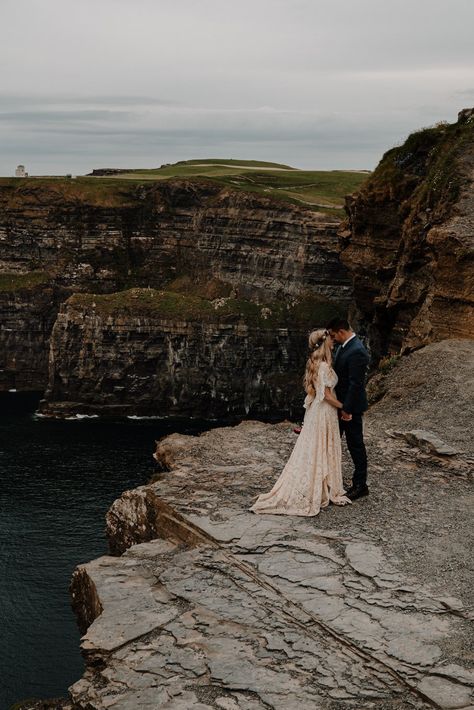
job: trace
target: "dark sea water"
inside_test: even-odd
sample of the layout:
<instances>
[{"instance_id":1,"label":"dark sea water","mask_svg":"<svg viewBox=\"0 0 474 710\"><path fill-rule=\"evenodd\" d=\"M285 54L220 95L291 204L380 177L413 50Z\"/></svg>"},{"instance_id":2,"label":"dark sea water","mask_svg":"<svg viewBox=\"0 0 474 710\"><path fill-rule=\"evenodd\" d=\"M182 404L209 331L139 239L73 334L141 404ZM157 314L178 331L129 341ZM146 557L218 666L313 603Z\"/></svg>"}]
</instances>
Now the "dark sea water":
<instances>
[{"instance_id":1,"label":"dark sea water","mask_svg":"<svg viewBox=\"0 0 474 710\"><path fill-rule=\"evenodd\" d=\"M11 395L0 400L0 710L7 710L14 701L30 697L44 698L67 695L67 687L81 677L83 669L79 648L79 634L70 604L68 587L75 565L107 553L104 516L111 503L123 490L145 483L156 470L152 457L155 439L173 431L195 433L211 426L199 421L129 420L113 423L97 419L58 421L39 419L26 411L26 403Z\"/></svg>"}]
</instances>

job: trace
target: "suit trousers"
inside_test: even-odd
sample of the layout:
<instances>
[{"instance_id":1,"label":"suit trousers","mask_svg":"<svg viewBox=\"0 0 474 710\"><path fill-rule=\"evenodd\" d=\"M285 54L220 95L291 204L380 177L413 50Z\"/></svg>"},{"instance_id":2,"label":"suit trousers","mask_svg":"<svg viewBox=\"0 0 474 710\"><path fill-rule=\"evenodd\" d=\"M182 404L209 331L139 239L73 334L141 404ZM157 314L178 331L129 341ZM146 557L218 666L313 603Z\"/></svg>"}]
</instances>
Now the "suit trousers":
<instances>
[{"instance_id":1,"label":"suit trousers","mask_svg":"<svg viewBox=\"0 0 474 710\"><path fill-rule=\"evenodd\" d=\"M354 469L352 483L353 487L365 486L367 483L367 455L363 437L363 415L354 413L350 421L344 421L339 418L339 425L341 436L345 433L348 449L354 464Z\"/></svg>"}]
</instances>

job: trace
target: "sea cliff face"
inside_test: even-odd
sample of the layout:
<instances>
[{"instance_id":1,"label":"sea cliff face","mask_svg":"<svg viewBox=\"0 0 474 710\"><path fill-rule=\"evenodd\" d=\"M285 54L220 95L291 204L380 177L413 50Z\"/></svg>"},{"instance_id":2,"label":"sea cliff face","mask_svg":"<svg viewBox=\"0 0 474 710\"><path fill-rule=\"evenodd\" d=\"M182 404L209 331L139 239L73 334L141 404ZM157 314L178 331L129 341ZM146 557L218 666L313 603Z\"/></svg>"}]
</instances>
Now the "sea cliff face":
<instances>
[{"instance_id":1,"label":"sea cliff face","mask_svg":"<svg viewBox=\"0 0 474 710\"><path fill-rule=\"evenodd\" d=\"M306 335L313 322L322 322L330 316L332 306L309 295L287 307L278 303L262 306L248 301L226 298L211 300L149 289L132 289L107 296L77 294L62 305L51 335L49 383L41 410L45 414L65 415L73 412L89 414L202 416L214 418L252 414L278 415L300 410L302 399L301 375L306 357Z\"/></svg>"},{"instance_id":2,"label":"sea cliff face","mask_svg":"<svg viewBox=\"0 0 474 710\"><path fill-rule=\"evenodd\" d=\"M337 218L257 194L238 192L206 179L174 179L143 184L112 178L88 178L76 180L0 180L0 312L0 389L47 390L43 412L60 413L79 407L86 411L149 412L151 400L162 414L189 408L189 394L206 404L201 411L222 417L224 405L233 413L280 411L284 399L293 407L294 394L277 383L282 374L293 388L297 371L303 367L306 333L336 312L346 312L353 294L351 319L359 332L367 337L375 364L381 358L448 337L472 337L474 278L474 111L465 110L454 125L444 124L412 134L403 146L389 150L359 192L347 198L348 219L340 230ZM238 403L223 380L231 381L225 365L217 376L206 376L220 364L223 356L230 363L238 363ZM143 309L147 289L159 295L155 302L174 299L173 308ZM58 315L52 341L49 336Z\"/></svg>"},{"instance_id":3,"label":"sea cliff face","mask_svg":"<svg viewBox=\"0 0 474 710\"><path fill-rule=\"evenodd\" d=\"M367 333L375 358L413 348L445 338L472 338L474 315L474 110L464 110L455 124L443 124L411 134L403 146L387 151L373 174L357 193L347 198L346 207L348 218L341 231L342 260L350 270L354 284L354 300L353 315L360 329Z\"/></svg>"},{"instance_id":4,"label":"sea cliff face","mask_svg":"<svg viewBox=\"0 0 474 710\"><path fill-rule=\"evenodd\" d=\"M193 279L204 280L214 277L234 285L239 295L254 297L257 292L261 298L294 294L309 289L327 297L348 298L350 294L349 279L338 258L336 244L338 220L314 211L255 195L233 191L208 181L172 180L141 185L132 182L91 180L63 183L31 181L26 185L11 181L0 182L0 263L3 271L51 270L57 278L78 290L109 292L128 286L161 287L178 276L187 275Z\"/></svg>"},{"instance_id":5,"label":"sea cliff face","mask_svg":"<svg viewBox=\"0 0 474 710\"><path fill-rule=\"evenodd\" d=\"M295 398L296 372L302 369L307 332L339 309L347 309L351 289L349 277L338 256L337 237L338 219L264 196L232 191L208 180L170 180L137 185L134 181L89 179L70 181L50 180L0 181L0 258L4 287L0 300L5 314L0 337L1 386L5 388L45 390L49 379L43 411L52 415L81 410L117 413L172 413L218 416L228 413L265 412L275 408L289 413ZM280 382L283 373L287 379L283 387Z\"/></svg>"},{"instance_id":6,"label":"sea cliff face","mask_svg":"<svg viewBox=\"0 0 474 710\"><path fill-rule=\"evenodd\" d=\"M69 295L65 290L57 287L44 275L39 272L26 275L14 275L10 278L4 278L0 273L0 391L10 390L25 391L43 391L48 364L49 341L51 332L61 300Z\"/></svg>"}]
</instances>

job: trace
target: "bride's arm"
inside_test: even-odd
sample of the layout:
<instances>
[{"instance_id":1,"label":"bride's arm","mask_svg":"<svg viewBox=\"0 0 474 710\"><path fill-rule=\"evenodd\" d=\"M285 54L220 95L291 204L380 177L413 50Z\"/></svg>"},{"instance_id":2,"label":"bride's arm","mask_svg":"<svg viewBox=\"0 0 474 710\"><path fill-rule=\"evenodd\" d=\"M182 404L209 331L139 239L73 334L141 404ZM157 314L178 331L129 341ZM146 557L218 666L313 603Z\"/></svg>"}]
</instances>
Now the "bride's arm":
<instances>
[{"instance_id":1,"label":"bride's arm","mask_svg":"<svg viewBox=\"0 0 474 710\"><path fill-rule=\"evenodd\" d=\"M330 387L326 386L325 389L324 399L330 404L335 407L339 409L342 409L343 405L343 403L338 400L333 394Z\"/></svg>"}]
</instances>

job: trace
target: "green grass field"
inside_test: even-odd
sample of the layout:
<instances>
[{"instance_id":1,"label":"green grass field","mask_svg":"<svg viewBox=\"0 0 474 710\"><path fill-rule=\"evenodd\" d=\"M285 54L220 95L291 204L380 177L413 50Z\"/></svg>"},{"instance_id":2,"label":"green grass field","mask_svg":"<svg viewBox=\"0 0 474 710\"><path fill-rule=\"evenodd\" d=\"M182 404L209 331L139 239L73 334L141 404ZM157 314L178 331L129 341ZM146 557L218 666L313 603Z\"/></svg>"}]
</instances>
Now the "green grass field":
<instances>
[{"instance_id":1,"label":"green grass field","mask_svg":"<svg viewBox=\"0 0 474 710\"><path fill-rule=\"evenodd\" d=\"M183 161L179 161L174 165L218 165L241 166L252 168L258 168L267 167L273 169L279 169L292 170L296 169L288 165L271 162L249 160L225 159L220 158L216 159L210 158L212 159L198 159Z\"/></svg>"},{"instance_id":2,"label":"green grass field","mask_svg":"<svg viewBox=\"0 0 474 710\"><path fill-rule=\"evenodd\" d=\"M336 212L342 208L345 195L356 191L370 173L363 171L315 171L301 170L284 165L275 163L229 159L204 159L198 160L182 161L156 169L138 169L122 173L112 179L155 180L164 180L173 177L207 178L240 190L259 193L315 208L322 208L329 212Z\"/></svg>"},{"instance_id":3,"label":"green grass field","mask_svg":"<svg viewBox=\"0 0 474 710\"><path fill-rule=\"evenodd\" d=\"M120 184L133 182L160 181L172 178L186 178L197 181L202 180L211 180L236 190L255 193L341 216L345 196L357 190L371 173L364 171L346 171L342 170L324 171L301 170L277 163L247 160L223 159L196 159L163 166L156 169L136 169L120 172L115 175L93 176L79 176L74 180L58 177L2 178L0 183L18 189L22 186L47 184L54 187L57 191L77 194L82 193L92 200L97 199L115 204L127 198L120 191Z\"/></svg>"}]
</instances>

